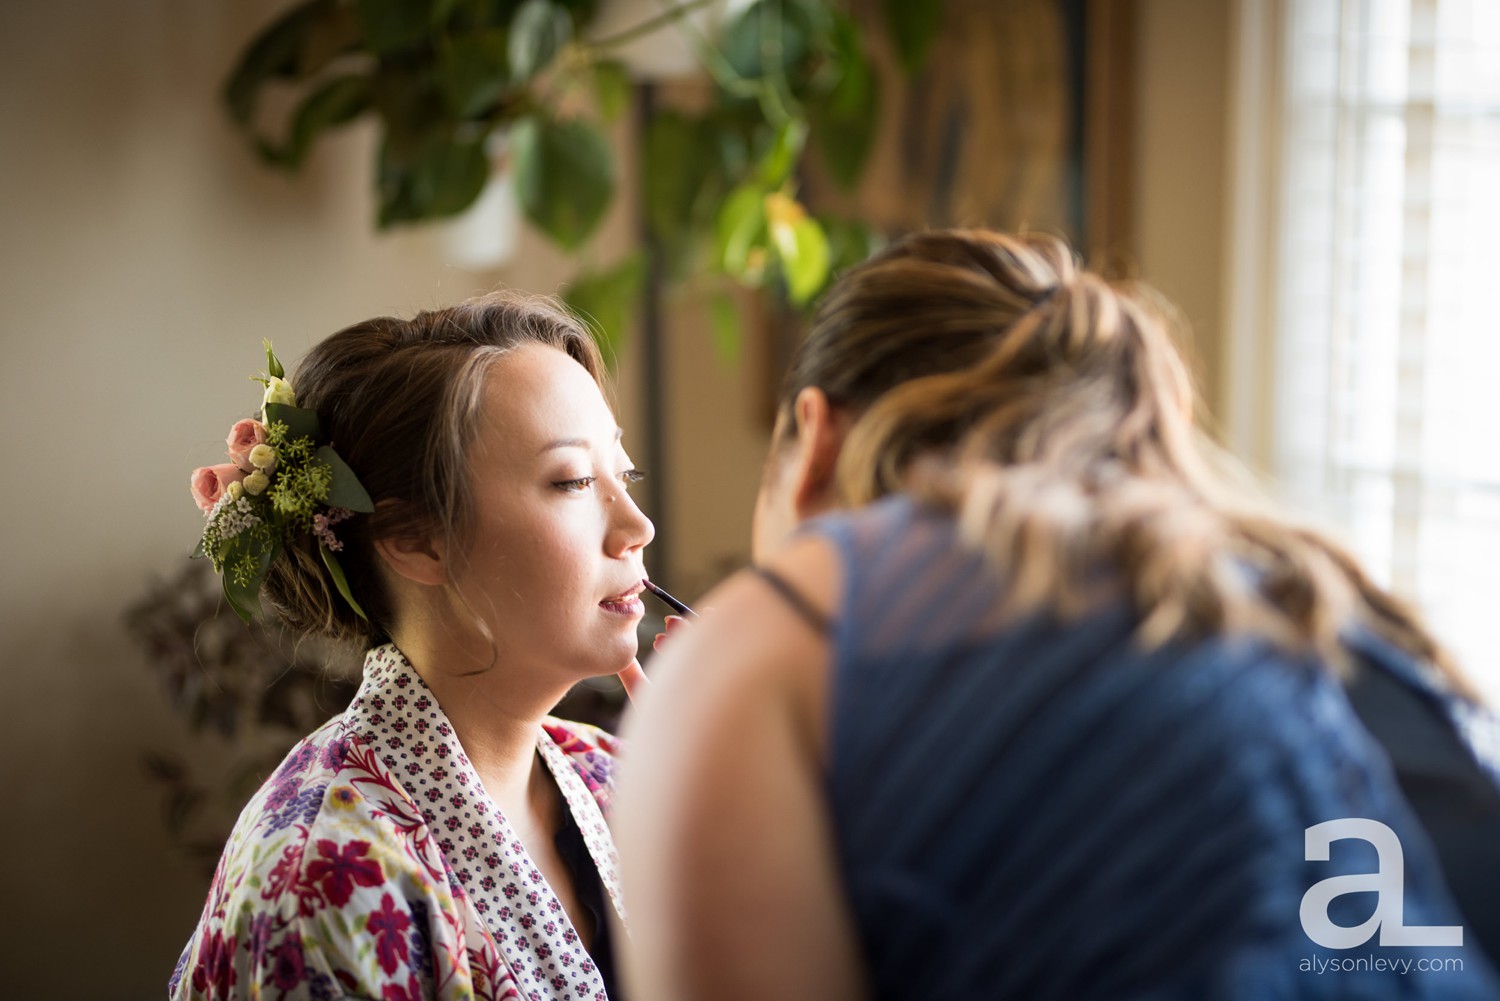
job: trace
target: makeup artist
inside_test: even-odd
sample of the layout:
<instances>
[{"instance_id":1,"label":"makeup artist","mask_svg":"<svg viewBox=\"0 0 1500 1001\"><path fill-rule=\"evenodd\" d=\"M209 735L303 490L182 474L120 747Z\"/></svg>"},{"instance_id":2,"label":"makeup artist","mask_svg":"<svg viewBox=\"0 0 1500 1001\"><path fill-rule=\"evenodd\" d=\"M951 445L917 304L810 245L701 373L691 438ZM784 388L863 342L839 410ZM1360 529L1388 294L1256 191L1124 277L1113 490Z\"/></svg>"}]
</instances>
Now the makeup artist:
<instances>
[{"instance_id":1,"label":"makeup artist","mask_svg":"<svg viewBox=\"0 0 1500 1001\"><path fill-rule=\"evenodd\" d=\"M408 319L378 318L351 326L314 346L288 381L272 355L263 418L242 420L230 440L231 463L196 472L193 490L209 521L204 538L213 552L235 533L263 533L274 513L286 525L259 595L294 630L367 648L363 685L349 708L301 742L245 808L220 861L202 917L171 980L174 998L619 998L608 914L619 907L615 848L605 821L612 802L615 744L606 733L547 715L572 684L585 678L622 672L634 679L644 551L654 532L626 489L637 478L600 385L604 372L594 342L575 319L552 301L496 294ZM256 572L224 551L231 594ZM308 458L322 444L333 449L343 466Z\"/></svg>"},{"instance_id":2,"label":"makeup artist","mask_svg":"<svg viewBox=\"0 0 1500 1001\"><path fill-rule=\"evenodd\" d=\"M658 1001L877 998L1496 998L1497 784L1468 736L1492 722L1419 617L1373 583L1342 548L1238 487L1195 426L1196 400L1164 305L1146 289L1107 282L1083 269L1055 238L953 230L912 236L842 276L822 303L787 380L755 517L756 566L720 586L699 623L663 645L651 694L626 722L632 742L616 824L634 925L626 972L634 992ZM1354 817L1382 844L1346 840L1322 863L1308 829ZM1397 728L1383 730L1350 699L1357 683L1375 683ZM1400 874L1378 894L1332 892L1329 877L1368 878L1378 868ZM1449 791L1438 803L1412 794L1430 766ZM1422 949L1394 946L1396 923L1427 939ZM1362 957L1363 971L1328 973L1330 960ZM1378 935L1370 911L1378 895L1385 926Z\"/></svg>"}]
</instances>

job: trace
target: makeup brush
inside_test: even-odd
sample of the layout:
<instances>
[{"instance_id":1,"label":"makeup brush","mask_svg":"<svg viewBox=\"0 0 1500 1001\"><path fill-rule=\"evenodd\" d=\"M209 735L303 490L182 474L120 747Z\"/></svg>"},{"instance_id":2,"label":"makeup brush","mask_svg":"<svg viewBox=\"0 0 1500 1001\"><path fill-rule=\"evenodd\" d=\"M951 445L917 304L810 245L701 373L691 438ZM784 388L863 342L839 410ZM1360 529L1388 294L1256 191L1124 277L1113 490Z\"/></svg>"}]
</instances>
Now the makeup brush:
<instances>
[{"instance_id":1,"label":"makeup brush","mask_svg":"<svg viewBox=\"0 0 1500 1001\"><path fill-rule=\"evenodd\" d=\"M691 617L698 617L696 613L687 605L648 579L643 579L642 583L646 589L655 595L680 615Z\"/></svg>"}]
</instances>

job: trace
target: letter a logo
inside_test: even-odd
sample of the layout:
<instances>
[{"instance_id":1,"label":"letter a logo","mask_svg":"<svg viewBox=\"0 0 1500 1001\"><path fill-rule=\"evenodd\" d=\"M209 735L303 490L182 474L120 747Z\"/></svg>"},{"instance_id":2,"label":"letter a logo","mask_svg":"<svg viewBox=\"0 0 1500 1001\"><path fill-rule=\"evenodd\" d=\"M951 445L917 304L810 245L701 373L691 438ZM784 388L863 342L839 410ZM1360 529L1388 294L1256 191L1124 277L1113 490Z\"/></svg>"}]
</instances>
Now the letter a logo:
<instances>
[{"instance_id":1,"label":"letter a logo","mask_svg":"<svg viewBox=\"0 0 1500 1001\"><path fill-rule=\"evenodd\" d=\"M1305 933L1314 942L1328 949L1350 949L1366 943L1379 928L1381 946L1462 946L1462 926L1404 926L1403 921L1404 887L1404 854L1398 837L1387 825L1367 818L1343 818L1318 824L1305 830L1305 860L1328 861L1331 842L1355 837L1373 844L1378 855L1377 873L1334 876L1314 884L1302 898L1299 914ZM1354 928L1337 925L1328 916L1328 906L1335 897L1358 892L1376 892L1378 901L1373 916Z\"/></svg>"}]
</instances>

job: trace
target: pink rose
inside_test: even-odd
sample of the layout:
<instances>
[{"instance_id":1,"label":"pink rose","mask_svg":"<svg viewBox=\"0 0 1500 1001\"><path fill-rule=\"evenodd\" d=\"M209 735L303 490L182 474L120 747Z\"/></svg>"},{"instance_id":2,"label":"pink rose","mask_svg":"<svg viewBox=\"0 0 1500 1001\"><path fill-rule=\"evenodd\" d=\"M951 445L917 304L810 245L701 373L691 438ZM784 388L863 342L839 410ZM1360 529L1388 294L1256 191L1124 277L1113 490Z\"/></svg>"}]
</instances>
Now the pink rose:
<instances>
[{"instance_id":1,"label":"pink rose","mask_svg":"<svg viewBox=\"0 0 1500 1001\"><path fill-rule=\"evenodd\" d=\"M212 510L231 483L243 481L247 473L232 462L208 467L200 467L193 472L190 481L191 489L194 499L200 508L206 512Z\"/></svg>"},{"instance_id":2,"label":"pink rose","mask_svg":"<svg viewBox=\"0 0 1500 1001\"><path fill-rule=\"evenodd\" d=\"M241 469L248 473L254 468L248 458L249 452L256 446L266 442L266 429L262 423L254 419L241 419L233 426L226 440L228 457Z\"/></svg>"}]
</instances>

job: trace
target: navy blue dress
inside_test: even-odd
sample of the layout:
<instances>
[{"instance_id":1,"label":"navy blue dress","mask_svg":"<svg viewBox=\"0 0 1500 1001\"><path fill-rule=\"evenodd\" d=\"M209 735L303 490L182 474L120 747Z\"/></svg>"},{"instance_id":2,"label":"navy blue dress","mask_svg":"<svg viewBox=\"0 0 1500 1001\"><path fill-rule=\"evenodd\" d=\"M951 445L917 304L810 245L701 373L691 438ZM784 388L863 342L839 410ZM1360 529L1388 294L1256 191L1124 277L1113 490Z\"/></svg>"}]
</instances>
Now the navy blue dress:
<instances>
[{"instance_id":1,"label":"navy blue dress","mask_svg":"<svg viewBox=\"0 0 1500 1001\"><path fill-rule=\"evenodd\" d=\"M831 746L827 788L845 885L877 997L894 999L1363 998L1500 998L1493 967L1471 937L1462 948L1381 945L1379 934L1355 949L1324 949L1307 936L1298 913L1305 892L1329 876L1377 871L1374 845L1357 839L1336 841L1329 862L1305 859L1305 830L1324 821L1353 817L1375 819L1395 832L1404 851L1405 926L1462 925L1428 836L1400 791L1390 762L1331 673L1249 640L1217 640L1144 651L1132 639L1138 620L1118 606L1068 625L1040 617L1017 623L997 616L1002 584L984 560L956 542L952 520L895 497L855 513L819 520L808 529L833 541L841 557L845 589L832 623ZM1326 912L1338 926L1358 926L1375 911L1374 893L1337 897Z\"/></svg>"}]
</instances>

